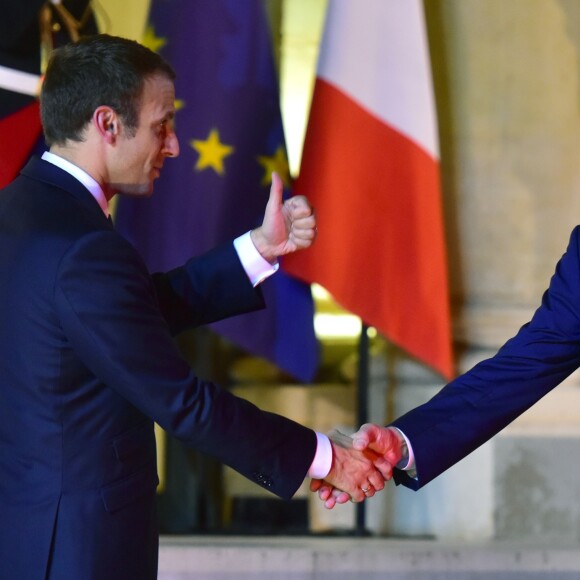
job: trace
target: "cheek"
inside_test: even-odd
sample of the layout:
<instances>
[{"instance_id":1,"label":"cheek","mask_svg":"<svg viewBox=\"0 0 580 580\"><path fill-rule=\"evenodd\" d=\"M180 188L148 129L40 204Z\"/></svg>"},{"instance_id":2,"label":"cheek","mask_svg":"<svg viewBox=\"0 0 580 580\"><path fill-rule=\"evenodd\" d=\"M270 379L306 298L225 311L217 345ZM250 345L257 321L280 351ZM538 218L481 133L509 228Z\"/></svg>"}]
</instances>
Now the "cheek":
<instances>
[{"instance_id":1,"label":"cheek","mask_svg":"<svg viewBox=\"0 0 580 580\"><path fill-rule=\"evenodd\" d=\"M160 155L163 148L163 141L157 135L149 141L148 150L148 158L153 162L158 159Z\"/></svg>"}]
</instances>

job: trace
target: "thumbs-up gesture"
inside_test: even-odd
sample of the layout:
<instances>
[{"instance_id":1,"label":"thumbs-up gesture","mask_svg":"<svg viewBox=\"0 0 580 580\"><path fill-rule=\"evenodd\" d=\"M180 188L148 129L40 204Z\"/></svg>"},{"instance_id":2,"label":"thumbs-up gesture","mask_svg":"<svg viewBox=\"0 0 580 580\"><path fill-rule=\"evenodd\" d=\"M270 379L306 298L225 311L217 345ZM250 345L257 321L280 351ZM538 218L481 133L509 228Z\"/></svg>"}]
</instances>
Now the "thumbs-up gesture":
<instances>
[{"instance_id":1,"label":"thumbs-up gesture","mask_svg":"<svg viewBox=\"0 0 580 580\"><path fill-rule=\"evenodd\" d=\"M272 172L272 183L262 225L251 232L251 236L255 246L264 259L272 263L280 256L302 249L308 248L313 242L316 236L316 220L314 211L305 196L294 196L283 202L283 185L280 176Z\"/></svg>"}]
</instances>

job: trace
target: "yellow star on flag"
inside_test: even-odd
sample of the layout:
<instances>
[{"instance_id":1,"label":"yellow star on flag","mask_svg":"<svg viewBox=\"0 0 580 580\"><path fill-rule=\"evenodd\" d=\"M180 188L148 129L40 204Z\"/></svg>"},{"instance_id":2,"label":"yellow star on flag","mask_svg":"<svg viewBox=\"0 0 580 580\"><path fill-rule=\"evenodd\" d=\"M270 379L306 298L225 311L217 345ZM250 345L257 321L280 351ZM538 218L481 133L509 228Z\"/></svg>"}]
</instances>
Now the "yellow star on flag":
<instances>
[{"instance_id":1,"label":"yellow star on flag","mask_svg":"<svg viewBox=\"0 0 580 580\"><path fill-rule=\"evenodd\" d=\"M273 156L261 156L257 157L258 163L264 167L265 171L261 184L267 186L271 184L271 175L273 171L279 174L285 186L290 186L290 181L289 166L284 146L280 145Z\"/></svg>"},{"instance_id":2,"label":"yellow star on flag","mask_svg":"<svg viewBox=\"0 0 580 580\"><path fill-rule=\"evenodd\" d=\"M194 168L196 171L201 171L207 168L212 168L219 175L224 175L224 158L234 153L235 147L223 144L220 140L219 131L214 128L210 132L206 141L198 140L190 140L190 146L199 153L199 158Z\"/></svg>"},{"instance_id":3,"label":"yellow star on flag","mask_svg":"<svg viewBox=\"0 0 580 580\"><path fill-rule=\"evenodd\" d=\"M145 31L143 38L141 42L142 44L151 50L156 53L168 43L166 38L159 37L156 35L154 27L150 24L148 24Z\"/></svg>"}]
</instances>

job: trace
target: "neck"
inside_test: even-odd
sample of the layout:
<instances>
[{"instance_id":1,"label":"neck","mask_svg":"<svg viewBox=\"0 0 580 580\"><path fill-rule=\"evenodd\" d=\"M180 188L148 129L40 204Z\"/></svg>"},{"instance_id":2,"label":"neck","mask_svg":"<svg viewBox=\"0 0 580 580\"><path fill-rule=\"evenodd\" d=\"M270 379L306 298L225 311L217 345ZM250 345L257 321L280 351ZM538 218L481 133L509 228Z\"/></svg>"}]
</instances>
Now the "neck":
<instances>
[{"instance_id":1,"label":"neck","mask_svg":"<svg viewBox=\"0 0 580 580\"><path fill-rule=\"evenodd\" d=\"M112 190L104 176L104 172L99 167L97 163L98 156L93 154L88 147L84 147L80 144L67 142L63 145L51 145L50 152L63 158L80 168L92 177L100 186L107 200L110 201L117 192Z\"/></svg>"}]
</instances>

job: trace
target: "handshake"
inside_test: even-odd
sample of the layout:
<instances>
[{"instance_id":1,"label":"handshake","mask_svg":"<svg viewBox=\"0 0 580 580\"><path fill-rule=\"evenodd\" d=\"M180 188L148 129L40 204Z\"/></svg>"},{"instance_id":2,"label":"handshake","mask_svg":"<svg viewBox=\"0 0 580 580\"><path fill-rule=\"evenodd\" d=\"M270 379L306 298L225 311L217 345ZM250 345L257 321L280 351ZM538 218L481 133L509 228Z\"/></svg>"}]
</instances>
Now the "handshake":
<instances>
[{"instance_id":1,"label":"handshake","mask_svg":"<svg viewBox=\"0 0 580 580\"><path fill-rule=\"evenodd\" d=\"M332 509L335 505L349 502L362 502L384 488L385 481L391 480L393 467L399 463L406 453L406 443L401 433L393 427L381 427L371 423L363 425L353 436L348 436L336 431L329 434L333 452L332 467L324 480L312 479L309 490L317 493L327 509Z\"/></svg>"}]
</instances>

